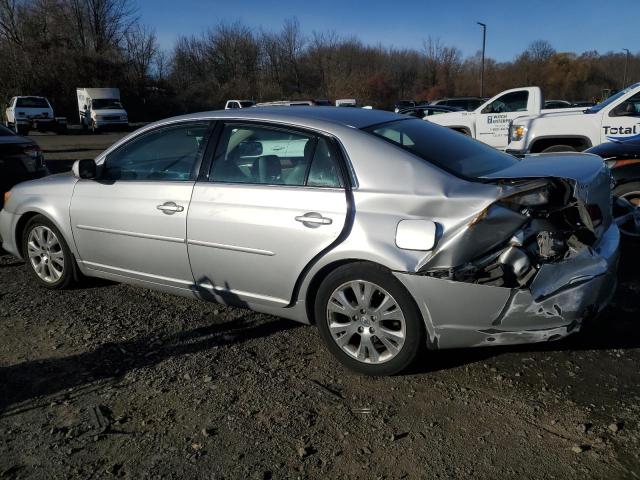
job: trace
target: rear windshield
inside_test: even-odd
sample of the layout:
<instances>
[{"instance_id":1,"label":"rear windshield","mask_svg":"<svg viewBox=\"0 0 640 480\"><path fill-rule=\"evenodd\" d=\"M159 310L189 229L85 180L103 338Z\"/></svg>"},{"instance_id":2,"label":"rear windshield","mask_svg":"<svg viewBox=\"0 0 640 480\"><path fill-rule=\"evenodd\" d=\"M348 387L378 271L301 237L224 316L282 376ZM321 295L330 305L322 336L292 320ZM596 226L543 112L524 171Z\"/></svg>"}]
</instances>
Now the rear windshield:
<instances>
[{"instance_id":1,"label":"rear windshield","mask_svg":"<svg viewBox=\"0 0 640 480\"><path fill-rule=\"evenodd\" d=\"M363 129L453 174L464 178L475 179L509 167L518 162L516 158L453 130L435 125L423 120L415 119L405 119L373 126Z\"/></svg>"},{"instance_id":2,"label":"rear windshield","mask_svg":"<svg viewBox=\"0 0 640 480\"><path fill-rule=\"evenodd\" d=\"M45 98L37 97L23 97L17 99L16 107L29 108L49 108L49 105Z\"/></svg>"}]
</instances>

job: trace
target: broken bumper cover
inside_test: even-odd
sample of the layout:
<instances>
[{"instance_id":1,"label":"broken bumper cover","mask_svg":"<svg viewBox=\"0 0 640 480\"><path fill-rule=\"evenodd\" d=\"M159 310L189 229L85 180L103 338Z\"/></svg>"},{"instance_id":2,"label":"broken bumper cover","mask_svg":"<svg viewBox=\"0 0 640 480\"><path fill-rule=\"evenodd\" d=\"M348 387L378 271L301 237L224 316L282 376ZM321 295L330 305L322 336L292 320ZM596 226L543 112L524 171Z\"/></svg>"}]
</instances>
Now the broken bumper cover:
<instances>
[{"instance_id":1,"label":"broken bumper cover","mask_svg":"<svg viewBox=\"0 0 640 480\"><path fill-rule=\"evenodd\" d=\"M433 348L449 348L530 343L559 339L580 330L583 321L593 317L607 305L615 292L620 235L616 225L612 224L592 248L586 249L573 258L543 265L538 271L529 288L523 289L498 287L441 279L409 273L394 273L412 295L421 310Z\"/></svg>"}]
</instances>

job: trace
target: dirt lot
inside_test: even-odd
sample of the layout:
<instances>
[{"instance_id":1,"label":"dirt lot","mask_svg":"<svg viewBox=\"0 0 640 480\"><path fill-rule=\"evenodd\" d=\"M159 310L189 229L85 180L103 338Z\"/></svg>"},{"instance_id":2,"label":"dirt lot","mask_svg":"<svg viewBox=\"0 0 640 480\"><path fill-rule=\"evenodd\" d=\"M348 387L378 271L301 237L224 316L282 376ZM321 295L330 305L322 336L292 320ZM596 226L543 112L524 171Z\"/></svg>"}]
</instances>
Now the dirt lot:
<instances>
[{"instance_id":1,"label":"dirt lot","mask_svg":"<svg viewBox=\"0 0 640 480\"><path fill-rule=\"evenodd\" d=\"M272 317L100 281L90 281L73 290L54 292L36 287L21 261L0 253L0 478L227 478L231 479L310 478L640 478L640 279L636 272L623 272L613 305L584 332L565 341L535 346L433 352L425 354L414 370L400 377L375 379L360 377L341 368L326 351L314 329ZM117 138L106 134L95 136L38 138L48 158L66 159L90 157ZM632 268L639 258L627 258L624 264Z\"/></svg>"},{"instance_id":2,"label":"dirt lot","mask_svg":"<svg viewBox=\"0 0 640 480\"><path fill-rule=\"evenodd\" d=\"M328 355L314 329L275 318L96 280L70 291L52 292L34 286L23 264L4 254L0 262L0 478L315 478L485 478L508 477L560 478L638 478L640 474L640 333L637 278L623 276L614 305L587 331L566 341L536 346L427 353L413 372L394 378L367 379L345 371Z\"/></svg>"}]
</instances>

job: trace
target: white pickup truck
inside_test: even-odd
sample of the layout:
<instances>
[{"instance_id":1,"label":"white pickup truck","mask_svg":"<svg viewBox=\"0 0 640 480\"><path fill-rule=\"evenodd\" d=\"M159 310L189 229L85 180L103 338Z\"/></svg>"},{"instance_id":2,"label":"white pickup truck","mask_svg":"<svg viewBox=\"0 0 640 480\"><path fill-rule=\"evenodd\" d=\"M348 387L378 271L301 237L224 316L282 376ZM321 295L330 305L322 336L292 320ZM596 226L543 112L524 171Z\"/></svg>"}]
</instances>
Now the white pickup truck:
<instances>
[{"instance_id":1,"label":"white pickup truck","mask_svg":"<svg viewBox=\"0 0 640 480\"><path fill-rule=\"evenodd\" d=\"M587 109L582 108L577 111L560 110L544 112L538 115L519 116L512 121L509 132L510 142L506 149L509 153L520 154L559 151L580 151L608 141L633 137L640 139L640 83L636 83L615 94L601 103Z\"/></svg>"},{"instance_id":2,"label":"white pickup truck","mask_svg":"<svg viewBox=\"0 0 640 480\"><path fill-rule=\"evenodd\" d=\"M5 126L13 130L20 135L27 135L30 130L42 130L55 131L59 133L65 133L66 129L66 118L62 117L55 117L53 109L47 98L38 96L16 96L10 100L5 111Z\"/></svg>"},{"instance_id":3,"label":"white pickup truck","mask_svg":"<svg viewBox=\"0 0 640 480\"><path fill-rule=\"evenodd\" d=\"M549 110L542 110L543 100L541 89L535 86L510 89L499 93L484 103L474 111L463 111L446 113L425 117L425 120L459 131L501 150L506 149L509 143L509 126L513 120L524 115L534 116L549 112L561 112L565 113L584 110L584 108L568 108Z\"/></svg>"}]
</instances>

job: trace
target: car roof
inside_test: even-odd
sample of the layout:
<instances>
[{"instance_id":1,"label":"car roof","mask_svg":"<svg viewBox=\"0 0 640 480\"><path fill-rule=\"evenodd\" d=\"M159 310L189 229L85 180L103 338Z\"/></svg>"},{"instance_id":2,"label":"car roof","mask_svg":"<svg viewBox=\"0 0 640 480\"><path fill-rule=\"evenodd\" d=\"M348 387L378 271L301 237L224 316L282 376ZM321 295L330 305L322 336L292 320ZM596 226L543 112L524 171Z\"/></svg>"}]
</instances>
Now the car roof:
<instances>
[{"instance_id":1,"label":"car roof","mask_svg":"<svg viewBox=\"0 0 640 480\"><path fill-rule=\"evenodd\" d=\"M304 106L281 106L277 107L257 107L246 109L210 111L190 114L163 120L158 124L167 123L173 121L190 120L219 119L264 121L298 125L311 128L326 129L333 125L356 128L360 129L373 125L407 118L391 112L372 109L327 107L319 106L308 107Z\"/></svg>"}]
</instances>

